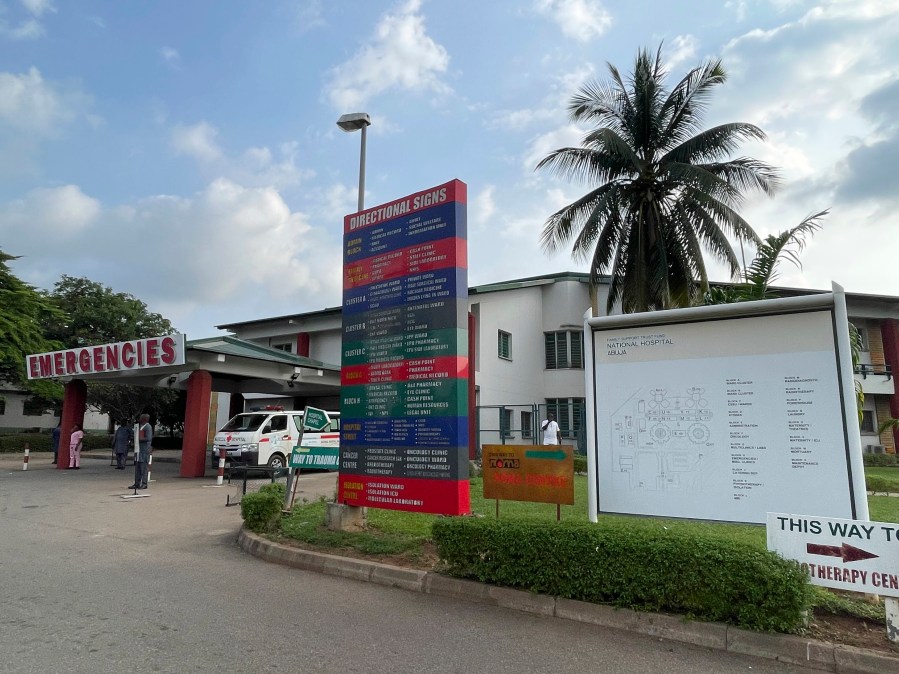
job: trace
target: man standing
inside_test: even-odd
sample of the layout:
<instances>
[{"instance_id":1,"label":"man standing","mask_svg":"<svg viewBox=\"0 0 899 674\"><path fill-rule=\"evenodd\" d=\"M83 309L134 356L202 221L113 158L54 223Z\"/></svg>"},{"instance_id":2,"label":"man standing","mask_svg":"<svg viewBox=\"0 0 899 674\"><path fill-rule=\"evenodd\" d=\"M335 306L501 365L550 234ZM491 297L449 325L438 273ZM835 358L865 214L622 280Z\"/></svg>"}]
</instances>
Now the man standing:
<instances>
[{"instance_id":1,"label":"man standing","mask_svg":"<svg viewBox=\"0 0 899 674\"><path fill-rule=\"evenodd\" d=\"M561 445L561 437L560 428L555 419L554 412L547 412L547 419L542 422L541 426L543 433L543 445Z\"/></svg>"},{"instance_id":2,"label":"man standing","mask_svg":"<svg viewBox=\"0 0 899 674\"><path fill-rule=\"evenodd\" d=\"M113 440L113 448L116 460L116 469L124 469L129 448L132 443L132 430L127 426L126 422L120 422L120 426L116 429Z\"/></svg>"},{"instance_id":3,"label":"man standing","mask_svg":"<svg viewBox=\"0 0 899 674\"><path fill-rule=\"evenodd\" d=\"M135 474L134 483L127 488L132 489L147 489L148 465L153 432L152 426L149 422L149 414L141 414L139 421L138 450L135 456Z\"/></svg>"}]
</instances>

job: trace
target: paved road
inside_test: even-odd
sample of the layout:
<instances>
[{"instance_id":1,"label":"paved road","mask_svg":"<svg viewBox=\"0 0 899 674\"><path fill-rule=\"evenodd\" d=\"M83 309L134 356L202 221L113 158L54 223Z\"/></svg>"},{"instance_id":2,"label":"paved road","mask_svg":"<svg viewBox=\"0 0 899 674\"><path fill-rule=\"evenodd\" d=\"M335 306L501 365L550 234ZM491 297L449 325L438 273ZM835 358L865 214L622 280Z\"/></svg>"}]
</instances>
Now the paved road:
<instances>
[{"instance_id":1,"label":"paved road","mask_svg":"<svg viewBox=\"0 0 899 674\"><path fill-rule=\"evenodd\" d=\"M111 470L107 461L87 459L81 471L52 471L47 455L37 454L25 473L19 457L0 457L0 672L317 672L338 673L443 672L664 673L669 674L806 672L810 670L610 630L315 574L264 563L239 551L234 542L239 523L239 508L225 508L225 489L213 487L214 479L179 479L176 464L155 464L149 498L121 500L132 472ZM333 492L333 474L303 476L301 498Z\"/></svg>"}]
</instances>

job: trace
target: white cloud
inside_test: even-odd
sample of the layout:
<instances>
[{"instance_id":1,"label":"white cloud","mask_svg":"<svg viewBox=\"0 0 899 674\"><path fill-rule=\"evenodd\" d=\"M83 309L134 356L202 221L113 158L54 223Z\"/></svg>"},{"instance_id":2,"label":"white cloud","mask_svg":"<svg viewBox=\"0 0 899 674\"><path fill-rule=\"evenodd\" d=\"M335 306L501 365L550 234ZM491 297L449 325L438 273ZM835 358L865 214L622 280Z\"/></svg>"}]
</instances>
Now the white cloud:
<instances>
[{"instance_id":1,"label":"white cloud","mask_svg":"<svg viewBox=\"0 0 899 674\"><path fill-rule=\"evenodd\" d=\"M37 190L0 208L0 240L9 240L23 226L40 229L41 235L16 240L14 254L22 255L23 278L42 287L49 287L61 274L84 275L124 292L131 292L179 325L196 324L198 313L207 318L210 328L214 324L261 315L277 315L297 310L299 296L321 296L322 306L339 302L341 278L339 234L313 226L305 215L291 210L275 188L248 188L226 179L217 179L191 197L155 195L124 206L106 208L75 186Z\"/></svg>"},{"instance_id":2,"label":"white cloud","mask_svg":"<svg viewBox=\"0 0 899 674\"><path fill-rule=\"evenodd\" d=\"M75 184L58 187L34 189L23 198L6 204L0 216L0 232L4 233L3 240L16 239L16 233L27 229L30 238L37 241L39 245L51 241L58 243L67 242L81 234L87 227L96 222L101 210L101 205L97 200L86 195Z\"/></svg>"},{"instance_id":3,"label":"white cloud","mask_svg":"<svg viewBox=\"0 0 899 674\"><path fill-rule=\"evenodd\" d=\"M562 30L563 34L582 42L586 42L607 32L613 22L612 16L599 0L535 0L534 7L540 13L548 16L559 25Z\"/></svg>"},{"instance_id":4,"label":"white cloud","mask_svg":"<svg viewBox=\"0 0 899 674\"><path fill-rule=\"evenodd\" d=\"M48 0L20 0L21 7L29 14L16 25L10 25L4 18L0 18L0 35L13 40L26 40L37 39L45 34L44 25L38 20L46 13L52 13L56 11L55 6ZM1 4L0 10L5 9Z\"/></svg>"},{"instance_id":5,"label":"white cloud","mask_svg":"<svg viewBox=\"0 0 899 674\"><path fill-rule=\"evenodd\" d=\"M56 12L56 8L50 0L19 0L24 8L34 16L39 17L46 13L52 13Z\"/></svg>"},{"instance_id":6,"label":"white cloud","mask_svg":"<svg viewBox=\"0 0 899 674\"><path fill-rule=\"evenodd\" d=\"M171 144L176 153L190 156L202 162L214 161L222 157L223 153L215 141L219 131L207 122L203 121L191 126L178 125L171 132Z\"/></svg>"},{"instance_id":7,"label":"white cloud","mask_svg":"<svg viewBox=\"0 0 899 674\"><path fill-rule=\"evenodd\" d=\"M439 78L447 70L450 59L446 49L434 41L426 32L424 16L419 12L422 0L408 0L393 11L384 15L375 29L375 34L350 60L334 68L330 73L331 79L325 90L328 99L338 109L348 111L363 107L372 98L388 90L397 89L415 92L429 91L444 95L452 90Z\"/></svg>"},{"instance_id":8,"label":"white cloud","mask_svg":"<svg viewBox=\"0 0 899 674\"><path fill-rule=\"evenodd\" d=\"M483 189L471 200L470 206L470 210L473 215L472 220L473 224L480 226L489 225L493 220L497 210L494 200L495 185L485 185Z\"/></svg>"},{"instance_id":9,"label":"white cloud","mask_svg":"<svg viewBox=\"0 0 899 674\"><path fill-rule=\"evenodd\" d=\"M167 65L176 70L181 68L181 57L179 51L169 46L163 46L160 50L160 54Z\"/></svg>"},{"instance_id":10,"label":"white cloud","mask_svg":"<svg viewBox=\"0 0 899 674\"><path fill-rule=\"evenodd\" d=\"M678 66L683 63L693 61L697 54L699 42L695 36L687 34L688 35L678 35L672 40L666 60L666 64L670 70L674 70Z\"/></svg>"},{"instance_id":11,"label":"white cloud","mask_svg":"<svg viewBox=\"0 0 899 674\"><path fill-rule=\"evenodd\" d=\"M282 143L275 152L265 146L248 148L236 157L229 156L220 146L218 140L219 130L204 120L194 125L180 125L173 127L170 137L171 147L177 154L191 157L200 163L204 170L217 177L225 177L244 185L261 187L268 186L279 188L287 187L314 176L314 171L301 169L295 164L299 145L295 142Z\"/></svg>"},{"instance_id":12,"label":"white cloud","mask_svg":"<svg viewBox=\"0 0 899 674\"><path fill-rule=\"evenodd\" d=\"M64 124L72 120L85 101L84 95L79 92L65 92L44 80L38 69L32 67L27 73L17 74L6 72L0 72L0 130L4 125L19 131L31 132L40 135L52 135Z\"/></svg>"},{"instance_id":13,"label":"white cloud","mask_svg":"<svg viewBox=\"0 0 899 674\"><path fill-rule=\"evenodd\" d=\"M321 0L305 0L296 7L296 14L297 24L300 31L305 32L327 25L327 23L323 17Z\"/></svg>"},{"instance_id":14,"label":"white cloud","mask_svg":"<svg viewBox=\"0 0 899 674\"><path fill-rule=\"evenodd\" d=\"M526 172L532 173L538 163L552 151L566 147L580 147L583 131L574 125L568 125L543 134L532 141L523 159L523 166Z\"/></svg>"}]
</instances>

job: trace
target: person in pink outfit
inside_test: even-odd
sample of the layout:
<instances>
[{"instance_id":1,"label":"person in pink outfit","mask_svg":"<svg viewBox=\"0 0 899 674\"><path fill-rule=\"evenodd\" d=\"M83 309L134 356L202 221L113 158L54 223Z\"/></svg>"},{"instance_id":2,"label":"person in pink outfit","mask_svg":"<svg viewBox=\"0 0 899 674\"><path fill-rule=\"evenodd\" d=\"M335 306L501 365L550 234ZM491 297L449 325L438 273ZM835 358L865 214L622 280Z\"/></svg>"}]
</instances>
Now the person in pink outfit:
<instances>
[{"instance_id":1,"label":"person in pink outfit","mask_svg":"<svg viewBox=\"0 0 899 674\"><path fill-rule=\"evenodd\" d=\"M70 438L69 457L69 469L80 469L80 460L84 434L79 424L75 424L72 429Z\"/></svg>"}]
</instances>

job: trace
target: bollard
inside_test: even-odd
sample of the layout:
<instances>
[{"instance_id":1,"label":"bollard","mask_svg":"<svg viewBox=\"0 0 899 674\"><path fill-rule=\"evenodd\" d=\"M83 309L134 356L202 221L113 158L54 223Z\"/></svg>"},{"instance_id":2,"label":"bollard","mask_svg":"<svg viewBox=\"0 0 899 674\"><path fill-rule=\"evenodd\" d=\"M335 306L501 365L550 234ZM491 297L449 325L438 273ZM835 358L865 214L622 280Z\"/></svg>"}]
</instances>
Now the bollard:
<instances>
[{"instance_id":1,"label":"bollard","mask_svg":"<svg viewBox=\"0 0 899 674\"><path fill-rule=\"evenodd\" d=\"M30 446L27 442L24 445L24 458L22 471L26 471L28 468L29 457L30 451Z\"/></svg>"},{"instance_id":2,"label":"bollard","mask_svg":"<svg viewBox=\"0 0 899 674\"><path fill-rule=\"evenodd\" d=\"M152 458L152 452L151 450L148 457L147 470L147 485L148 487L151 481Z\"/></svg>"},{"instance_id":3,"label":"bollard","mask_svg":"<svg viewBox=\"0 0 899 674\"><path fill-rule=\"evenodd\" d=\"M223 449L219 451L219 460L216 486L222 486L223 482L225 463L226 450Z\"/></svg>"},{"instance_id":4,"label":"bollard","mask_svg":"<svg viewBox=\"0 0 899 674\"><path fill-rule=\"evenodd\" d=\"M886 597L885 600L886 625L887 629L887 636L890 641L894 643L899 642L899 600L895 597Z\"/></svg>"}]
</instances>

